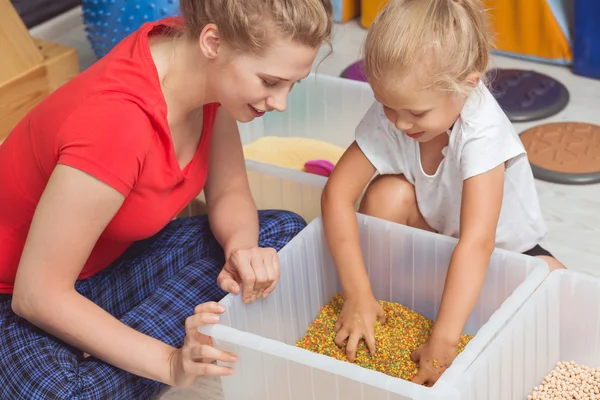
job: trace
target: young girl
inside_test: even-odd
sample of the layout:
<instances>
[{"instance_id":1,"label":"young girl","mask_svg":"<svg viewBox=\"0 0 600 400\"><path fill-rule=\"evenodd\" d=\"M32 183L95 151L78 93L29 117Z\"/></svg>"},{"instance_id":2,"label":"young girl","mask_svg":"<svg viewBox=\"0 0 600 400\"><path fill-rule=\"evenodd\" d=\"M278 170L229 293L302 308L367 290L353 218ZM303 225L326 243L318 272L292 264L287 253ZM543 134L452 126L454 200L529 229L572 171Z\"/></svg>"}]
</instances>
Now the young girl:
<instances>
[{"instance_id":1,"label":"young girl","mask_svg":"<svg viewBox=\"0 0 600 400\"><path fill-rule=\"evenodd\" d=\"M358 229L353 206L366 187L359 212L414 227L458 238L459 242L452 256L439 312L429 341L413 353L412 359L420 365L414 382L431 386L456 356L459 337L477 301L494 246L543 258L553 270L563 266L539 245L546 232L531 172L522 143L511 124L482 81L488 62L488 41L483 8L479 0L392 0L373 23L365 43L365 72L376 99L357 128L355 142L348 148L329 179L322 198L323 221L327 240L343 286L345 303L336 325L336 343L341 347L347 338L346 351L349 359L354 360L358 340L364 339L370 351L375 353L374 323L384 321L383 311L371 291L360 250Z\"/></svg>"},{"instance_id":2,"label":"young girl","mask_svg":"<svg viewBox=\"0 0 600 400\"><path fill-rule=\"evenodd\" d=\"M234 363L235 356L210 347L210 340L196 332L199 325L217 322L221 310L215 303L228 292L241 293L246 302L267 296L275 287L280 271L276 253L305 225L299 216L287 212L267 211L258 213L250 194L236 121L247 122L272 110L283 111L294 82L308 75L321 44L329 41L332 30L331 6L328 0L180 0L182 17L147 23L91 67L48 97L24 118L0 147L0 399L151 399L164 385L189 386L201 375L228 375L233 370L209 363L214 359ZM204 188L209 215L173 220Z\"/></svg>"}]
</instances>

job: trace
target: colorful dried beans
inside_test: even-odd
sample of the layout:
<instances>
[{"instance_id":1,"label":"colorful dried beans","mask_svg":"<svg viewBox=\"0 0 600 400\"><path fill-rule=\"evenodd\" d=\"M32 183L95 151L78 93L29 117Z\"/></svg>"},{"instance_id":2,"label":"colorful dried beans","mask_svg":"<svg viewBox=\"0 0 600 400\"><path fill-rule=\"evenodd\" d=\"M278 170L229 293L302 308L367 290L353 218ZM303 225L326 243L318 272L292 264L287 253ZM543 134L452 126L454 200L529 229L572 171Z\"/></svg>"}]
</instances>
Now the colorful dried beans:
<instances>
[{"instance_id":1,"label":"colorful dried beans","mask_svg":"<svg viewBox=\"0 0 600 400\"><path fill-rule=\"evenodd\" d=\"M355 362L359 366L381 372L394 377L411 380L418 371L418 365L410 359L411 353L426 341L430 335L433 324L431 320L404 306L396 303L380 301L386 315L386 324L377 323L375 327L375 335L377 350L375 355L371 356L364 341L360 341L357 350ZM343 297L338 293L330 303L324 306L316 320L310 325L307 332L303 338L297 342L297 346L317 353L326 355L342 361L348 361L345 354L345 349L340 349L334 342L335 335L334 327L343 304ZM461 352L472 337L462 334L458 351Z\"/></svg>"}]
</instances>

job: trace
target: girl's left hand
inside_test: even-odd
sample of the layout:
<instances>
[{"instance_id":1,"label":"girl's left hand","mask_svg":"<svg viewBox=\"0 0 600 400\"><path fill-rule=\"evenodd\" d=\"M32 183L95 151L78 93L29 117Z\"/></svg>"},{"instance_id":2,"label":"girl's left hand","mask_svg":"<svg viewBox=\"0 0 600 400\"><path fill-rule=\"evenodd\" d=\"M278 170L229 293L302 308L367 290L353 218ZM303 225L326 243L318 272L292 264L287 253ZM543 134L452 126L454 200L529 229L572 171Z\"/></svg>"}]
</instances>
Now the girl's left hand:
<instances>
[{"instance_id":1,"label":"girl's left hand","mask_svg":"<svg viewBox=\"0 0 600 400\"><path fill-rule=\"evenodd\" d=\"M280 267L277 253L275 249L271 248L266 248L255 247L247 249L238 249L232 252L230 257L225 264L217 279L217 283L221 289L229 293L238 294L241 288L243 303L252 302L259 298L266 298L275 288L280 275Z\"/></svg>"},{"instance_id":2,"label":"girl's left hand","mask_svg":"<svg viewBox=\"0 0 600 400\"><path fill-rule=\"evenodd\" d=\"M430 337L428 341L411 354L411 360L419 364L419 369L412 382L429 387L433 386L442 374L451 364L458 354L458 346L445 343L434 338Z\"/></svg>"}]
</instances>

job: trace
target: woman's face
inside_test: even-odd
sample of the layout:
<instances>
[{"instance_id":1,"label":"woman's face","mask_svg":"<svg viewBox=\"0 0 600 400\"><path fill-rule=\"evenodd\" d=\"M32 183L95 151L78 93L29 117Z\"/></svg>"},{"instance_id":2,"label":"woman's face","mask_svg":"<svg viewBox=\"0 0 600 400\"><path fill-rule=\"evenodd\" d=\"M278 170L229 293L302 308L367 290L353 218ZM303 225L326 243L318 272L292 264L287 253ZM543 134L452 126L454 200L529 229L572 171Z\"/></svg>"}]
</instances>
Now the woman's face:
<instances>
[{"instance_id":1,"label":"woman's face","mask_svg":"<svg viewBox=\"0 0 600 400\"><path fill-rule=\"evenodd\" d=\"M287 97L296 82L306 77L310 72L319 49L308 47L286 39L278 39L259 56L250 53L230 52L222 51L222 62L213 64L214 70L209 84L218 101L234 119L240 122L249 122L267 112L275 110L281 112L285 111Z\"/></svg>"}]
</instances>

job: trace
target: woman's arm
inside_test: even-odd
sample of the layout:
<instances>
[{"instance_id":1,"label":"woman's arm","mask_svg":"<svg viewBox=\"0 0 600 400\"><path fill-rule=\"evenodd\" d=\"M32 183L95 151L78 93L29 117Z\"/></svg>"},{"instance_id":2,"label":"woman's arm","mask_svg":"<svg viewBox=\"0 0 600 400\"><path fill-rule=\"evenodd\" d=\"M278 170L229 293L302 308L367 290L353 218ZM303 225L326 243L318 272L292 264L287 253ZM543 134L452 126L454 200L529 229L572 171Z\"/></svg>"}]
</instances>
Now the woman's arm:
<instances>
[{"instance_id":1,"label":"woman's arm","mask_svg":"<svg viewBox=\"0 0 600 400\"><path fill-rule=\"evenodd\" d=\"M444 368L437 369L431 367L434 358L441 364L448 366L456 355L461 333L479 297L486 275L491 255L495 247L495 238L503 197L505 164L503 164L485 173L465 180L463 184L460 225L460 237L451 259L447 275L439 312L428 343L414 354L415 360L420 359L420 368L415 382L434 384Z\"/></svg>"},{"instance_id":2,"label":"woman's arm","mask_svg":"<svg viewBox=\"0 0 600 400\"><path fill-rule=\"evenodd\" d=\"M224 249L226 262L217 280L218 285L225 291L236 294L241 291L243 301L247 303L269 295L276 286L279 278L279 263L276 251L270 248L259 248L259 225L257 209L250 192L242 146L236 122L223 108L219 108L213 130L210 152L209 170L205 190L210 224L214 236Z\"/></svg>"},{"instance_id":3,"label":"woman's arm","mask_svg":"<svg viewBox=\"0 0 600 400\"><path fill-rule=\"evenodd\" d=\"M257 209L250 192L242 146L236 121L221 107L219 107L212 134L207 182L204 189L206 197L209 218L213 234L224 250L226 259L230 258L233 252L237 249L249 248L258 246L259 227Z\"/></svg>"},{"instance_id":4,"label":"woman's arm","mask_svg":"<svg viewBox=\"0 0 600 400\"><path fill-rule=\"evenodd\" d=\"M98 238L123 203L124 196L111 187L83 172L65 165L58 165L52 174L35 212L16 276L12 305L14 312L47 332L81 350L117 367L137 375L172 385L177 383L173 374L171 359L176 353L174 348L128 327L76 291L74 284ZM217 367L205 364L207 373Z\"/></svg>"}]
</instances>

